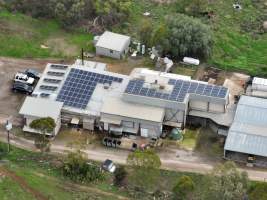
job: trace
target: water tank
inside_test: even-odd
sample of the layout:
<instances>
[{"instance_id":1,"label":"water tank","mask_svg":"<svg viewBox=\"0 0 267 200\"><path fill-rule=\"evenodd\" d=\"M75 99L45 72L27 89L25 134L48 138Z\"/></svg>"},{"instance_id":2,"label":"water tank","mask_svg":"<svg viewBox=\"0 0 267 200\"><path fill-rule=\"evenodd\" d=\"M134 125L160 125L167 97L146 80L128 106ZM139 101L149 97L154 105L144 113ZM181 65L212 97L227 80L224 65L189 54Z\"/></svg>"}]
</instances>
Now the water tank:
<instances>
[{"instance_id":1,"label":"water tank","mask_svg":"<svg viewBox=\"0 0 267 200\"><path fill-rule=\"evenodd\" d=\"M197 59L196 59L189 57L184 57L183 60L184 63L195 65L199 65L200 63L201 62Z\"/></svg>"}]
</instances>

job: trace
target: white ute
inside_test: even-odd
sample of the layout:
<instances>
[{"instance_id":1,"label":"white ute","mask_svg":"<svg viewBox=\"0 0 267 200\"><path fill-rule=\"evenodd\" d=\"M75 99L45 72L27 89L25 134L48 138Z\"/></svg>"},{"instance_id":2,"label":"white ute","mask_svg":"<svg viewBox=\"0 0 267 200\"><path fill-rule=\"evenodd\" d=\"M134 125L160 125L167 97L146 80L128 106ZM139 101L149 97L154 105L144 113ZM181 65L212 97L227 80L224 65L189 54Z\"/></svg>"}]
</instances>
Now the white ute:
<instances>
[{"instance_id":1,"label":"white ute","mask_svg":"<svg viewBox=\"0 0 267 200\"><path fill-rule=\"evenodd\" d=\"M25 83L29 85L33 85L34 81L34 78L29 77L25 74L21 73L17 73L15 76L15 77L14 81L16 82L20 82Z\"/></svg>"}]
</instances>

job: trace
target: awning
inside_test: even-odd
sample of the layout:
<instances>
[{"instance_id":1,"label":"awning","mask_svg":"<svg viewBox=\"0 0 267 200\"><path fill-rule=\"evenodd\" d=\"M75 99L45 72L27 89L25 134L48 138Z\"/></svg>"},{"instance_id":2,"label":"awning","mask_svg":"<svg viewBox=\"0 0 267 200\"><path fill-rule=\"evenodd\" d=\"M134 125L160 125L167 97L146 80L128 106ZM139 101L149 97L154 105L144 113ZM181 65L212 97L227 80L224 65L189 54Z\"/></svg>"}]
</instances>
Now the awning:
<instances>
[{"instance_id":1,"label":"awning","mask_svg":"<svg viewBox=\"0 0 267 200\"><path fill-rule=\"evenodd\" d=\"M121 120L119 119L109 118L105 117L101 117L100 121L106 123L120 125L121 124Z\"/></svg>"},{"instance_id":2,"label":"awning","mask_svg":"<svg viewBox=\"0 0 267 200\"><path fill-rule=\"evenodd\" d=\"M71 121L71 124L78 125L79 123L79 118L75 117L73 117Z\"/></svg>"}]
</instances>

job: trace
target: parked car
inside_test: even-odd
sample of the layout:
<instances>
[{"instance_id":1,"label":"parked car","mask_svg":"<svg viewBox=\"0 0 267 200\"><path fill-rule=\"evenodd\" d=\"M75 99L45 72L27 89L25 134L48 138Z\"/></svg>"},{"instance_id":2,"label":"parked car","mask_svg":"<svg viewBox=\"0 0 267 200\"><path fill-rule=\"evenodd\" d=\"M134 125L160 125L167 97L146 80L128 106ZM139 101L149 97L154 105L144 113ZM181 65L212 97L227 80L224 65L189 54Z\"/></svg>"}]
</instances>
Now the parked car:
<instances>
[{"instance_id":1,"label":"parked car","mask_svg":"<svg viewBox=\"0 0 267 200\"><path fill-rule=\"evenodd\" d=\"M106 159L102 165L102 169L111 173L114 173L116 169L116 167L113 162L112 160Z\"/></svg>"},{"instance_id":2,"label":"parked car","mask_svg":"<svg viewBox=\"0 0 267 200\"><path fill-rule=\"evenodd\" d=\"M12 85L12 89L14 92L18 92L18 91L23 93L30 94L32 93L34 88L31 86L25 83L19 82L14 82L13 87Z\"/></svg>"},{"instance_id":3,"label":"parked car","mask_svg":"<svg viewBox=\"0 0 267 200\"><path fill-rule=\"evenodd\" d=\"M29 77L36 79L39 79L40 77L40 73L34 69L26 69L24 73Z\"/></svg>"},{"instance_id":4,"label":"parked car","mask_svg":"<svg viewBox=\"0 0 267 200\"><path fill-rule=\"evenodd\" d=\"M15 76L14 80L15 82L19 82L24 83L29 85L33 85L35 80L33 79L35 78L30 77L23 73L17 73Z\"/></svg>"}]
</instances>

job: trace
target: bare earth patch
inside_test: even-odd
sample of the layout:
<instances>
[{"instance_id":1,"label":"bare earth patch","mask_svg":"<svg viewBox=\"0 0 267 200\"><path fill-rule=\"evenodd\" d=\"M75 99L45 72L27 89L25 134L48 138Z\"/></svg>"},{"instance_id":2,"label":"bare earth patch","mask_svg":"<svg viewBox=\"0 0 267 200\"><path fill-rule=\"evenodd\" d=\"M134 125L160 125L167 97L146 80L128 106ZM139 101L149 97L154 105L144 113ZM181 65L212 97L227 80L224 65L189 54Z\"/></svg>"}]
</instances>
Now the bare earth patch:
<instances>
[{"instance_id":1,"label":"bare earth patch","mask_svg":"<svg viewBox=\"0 0 267 200\"><path fill-rule=\"evenodd\" d=\"M59 38L52 38L48 39L45 43L45 47L46 46L51 50L53 54L58 55L63 55L67 57L72 57L76 55L80 50L77 47L77 46L69 44L66 40L67 39L63 38L57 37Z\"/></svg>"}]
</instances>

